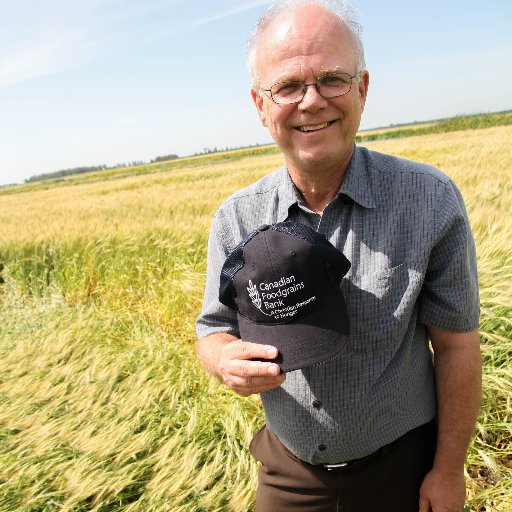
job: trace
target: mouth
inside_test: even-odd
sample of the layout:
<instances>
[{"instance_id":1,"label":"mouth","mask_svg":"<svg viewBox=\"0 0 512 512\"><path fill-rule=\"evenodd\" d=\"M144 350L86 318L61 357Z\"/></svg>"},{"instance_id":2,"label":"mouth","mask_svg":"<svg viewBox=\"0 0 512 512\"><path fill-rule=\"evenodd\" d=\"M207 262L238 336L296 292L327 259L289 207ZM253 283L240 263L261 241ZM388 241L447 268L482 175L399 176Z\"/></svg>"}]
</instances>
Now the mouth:
<instances>
[{"instance_id":1,"label":"mouth","mask_svg":"<svg viewBox=\"0 0 512 512\"><path fill-rule=\"evenodd\" d=\"M314 125L303 125L295 127L298 131L305 133L319 131L324 129L332 125L335 121L329 121L327 122L326 122Z\"/></svg>"}]
</instances>

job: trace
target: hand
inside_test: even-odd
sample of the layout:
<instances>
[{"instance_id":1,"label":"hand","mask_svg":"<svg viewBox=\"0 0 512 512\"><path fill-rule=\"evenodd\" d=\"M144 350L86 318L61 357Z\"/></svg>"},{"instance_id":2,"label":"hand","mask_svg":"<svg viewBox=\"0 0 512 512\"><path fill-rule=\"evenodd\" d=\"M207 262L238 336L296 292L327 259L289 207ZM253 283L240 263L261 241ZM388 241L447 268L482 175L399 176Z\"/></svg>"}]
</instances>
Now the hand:
<instances>
[{"instance_id":1,"label":"hand","mask_svg":"<svg viewBox=\"0 0 512 512\"><path fill-rule=\"evenodd\" d=\"M221 351L219 362L218 373L224 383L240 395L245 396L270 390L279 386L285 381L286 375L281 373L278 365L270 362L250 361L255 358L266 359L274 359L279 354L275 347L236 340L224 345Z\"/></svg>"},{"instance_id":2,"label":"hand","mask_svg":"<svg viewBox=\"0 0 512 512\"><path fill-rule=\"evenodd\" d=\"M425 477L420 489L419 512L462 512L465 500L465 481L463 471L445 472L433 469Z\"/></svg>"}]
</instances>

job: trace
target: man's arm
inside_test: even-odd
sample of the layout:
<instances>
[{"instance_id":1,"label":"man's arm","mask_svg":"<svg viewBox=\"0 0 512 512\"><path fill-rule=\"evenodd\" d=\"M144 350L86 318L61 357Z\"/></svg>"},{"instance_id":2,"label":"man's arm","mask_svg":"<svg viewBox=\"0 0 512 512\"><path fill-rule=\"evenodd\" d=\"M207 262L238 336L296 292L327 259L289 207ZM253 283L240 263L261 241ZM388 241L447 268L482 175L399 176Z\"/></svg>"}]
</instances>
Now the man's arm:
<instances>
[{"instance_id":1,"label":"man's arm","mask_svg":"<svg viewBox=\"0 0 512 512\"><path fill-rule=\"evenodd\" d=\"M482 379L480 343L479 336L476 330L468 332L453 332L438 328L428 327L429 333L434 351L438 409L438 435L437 446L433 468L426 476L420 490L420 512L461 512L465 499L464 465L468 448L480 407Z\"/></svg>"},{"instance_id":2,"label":"man's arm","mask_svg":"<svg viewBox=\"0 0 512 512\"><path fill-rule=\"evenodd\" d=\"M216 333L201 338L197 344L197 353L199 361L210 374L216 377L240 395L245 396L270 390L281 385L285 380L285 374L281 374L279 366L272 362L251 361L255 358L266 359L274 359L278 353L275 347L242 341L231 334L223 333Z\"/></svg>"}]
</instances>

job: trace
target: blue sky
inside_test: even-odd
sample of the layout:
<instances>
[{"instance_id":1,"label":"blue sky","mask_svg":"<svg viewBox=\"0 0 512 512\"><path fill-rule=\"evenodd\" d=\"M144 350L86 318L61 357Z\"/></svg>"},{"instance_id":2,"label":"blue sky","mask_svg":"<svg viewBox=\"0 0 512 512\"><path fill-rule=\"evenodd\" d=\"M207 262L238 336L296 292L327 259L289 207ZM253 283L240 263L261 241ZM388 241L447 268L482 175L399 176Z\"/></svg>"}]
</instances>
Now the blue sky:
<instances>
[{"instance_id":1,"label":"blue sky","mask_svg":"<svg viewBox=\"0 0 512 512\"><path fill-rule=\"evenodd\" d=\"M0 0L0 184L20 182L31 175L79 166L150 160L157 156L173 153L183 156L208 148L247 145L272 141L258 119L249 94L249 80L245 67L245 38L269 1L219 0ZM449 0L411 1L353 0L361 22L371 84L362 129L460 114L512 109L512 2L508 0Z\"/></svg>"}]
</instances>

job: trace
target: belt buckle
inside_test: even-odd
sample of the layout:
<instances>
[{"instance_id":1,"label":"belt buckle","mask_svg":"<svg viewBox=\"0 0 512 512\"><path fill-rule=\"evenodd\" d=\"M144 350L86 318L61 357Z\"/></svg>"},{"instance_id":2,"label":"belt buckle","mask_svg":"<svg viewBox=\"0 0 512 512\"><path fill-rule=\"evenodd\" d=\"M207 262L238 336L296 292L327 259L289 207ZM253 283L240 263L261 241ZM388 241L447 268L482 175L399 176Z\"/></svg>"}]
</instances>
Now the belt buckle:
<instances>
[{"instance_id":1,"label":"belt buckle","mask_svg":"<svg viewBox=\"0 0 512 512\"><path fill-rule=\"evenodd\" d=\"M345 468L348 466L348 462L341 462L343 463L331 464L324 464L324 468L325 468L329 471L335 470L336 469Z\"/></svg>"}]
</instances>

